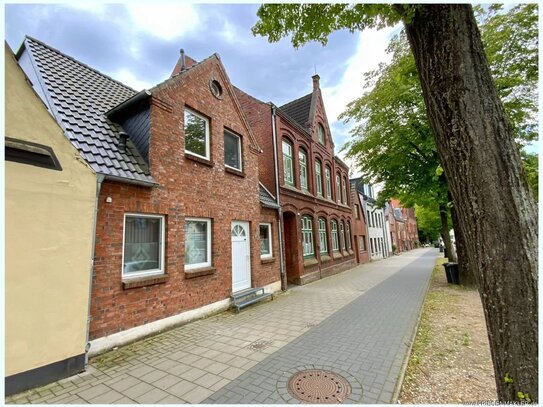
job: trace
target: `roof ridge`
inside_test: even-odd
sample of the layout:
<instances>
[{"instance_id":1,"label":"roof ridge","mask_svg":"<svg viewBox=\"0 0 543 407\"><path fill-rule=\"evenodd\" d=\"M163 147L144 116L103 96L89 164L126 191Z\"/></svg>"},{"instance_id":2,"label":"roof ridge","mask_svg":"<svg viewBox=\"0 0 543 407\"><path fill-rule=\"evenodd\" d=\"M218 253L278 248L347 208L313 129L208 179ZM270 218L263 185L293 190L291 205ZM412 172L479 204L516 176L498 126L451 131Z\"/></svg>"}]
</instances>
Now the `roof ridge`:
<instances>
[{"instance_id":1,"label":"roof ridge","mask_svg":"<svg viewBox=\"0 0 543 407\"><path fill-rule=\"evenodd\" d=\"M82 66L93 71L102 76L124 87L128 90L133 91L135 93L139 93L135 89L101 72L97 69L90 66L76 59L49 45L42 41L28 35L25 35L25 38L37 43L62 56L69 59Z\"/></svg>"}]
</instances>

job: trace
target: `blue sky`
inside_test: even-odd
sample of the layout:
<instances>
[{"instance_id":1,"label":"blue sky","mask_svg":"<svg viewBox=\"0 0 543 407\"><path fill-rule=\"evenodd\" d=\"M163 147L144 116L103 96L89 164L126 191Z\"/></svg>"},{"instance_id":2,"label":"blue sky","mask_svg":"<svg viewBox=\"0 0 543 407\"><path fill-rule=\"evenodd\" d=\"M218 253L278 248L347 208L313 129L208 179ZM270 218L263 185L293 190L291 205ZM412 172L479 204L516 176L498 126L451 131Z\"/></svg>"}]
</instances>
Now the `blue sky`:
<instances>
[{"instance_id":1,"label":"blue sky","mask_svg":"<svg viewBox=\"0 0 543 407\"><path fill-rule=\"evenodd\" d=\"M337 32L332 34L326 47L314 42L296 50L287 38L271 45L266 38L252 36L251 28L257 20L256 12L259 6L255 4L195 4L178 2L158 3L137 2L116 4L75 2L67 4L5 4L5 34L8 44L16 53L25 35L29 35L138 90L151 87L169 77L179 56L179 49L184 47L186 54L198 61L218 52L233 84L259 99L281 105L309 93L312 87L311 77L316 71L319 75L326 108L336 146L336 154L348 137L348 127L336 119L345 108L346 104L364 92L363 72L376 68L378 63L389 60L385 50L391 36L400 29L367 30L362 33Z\"/></svg>"}]
</instances>

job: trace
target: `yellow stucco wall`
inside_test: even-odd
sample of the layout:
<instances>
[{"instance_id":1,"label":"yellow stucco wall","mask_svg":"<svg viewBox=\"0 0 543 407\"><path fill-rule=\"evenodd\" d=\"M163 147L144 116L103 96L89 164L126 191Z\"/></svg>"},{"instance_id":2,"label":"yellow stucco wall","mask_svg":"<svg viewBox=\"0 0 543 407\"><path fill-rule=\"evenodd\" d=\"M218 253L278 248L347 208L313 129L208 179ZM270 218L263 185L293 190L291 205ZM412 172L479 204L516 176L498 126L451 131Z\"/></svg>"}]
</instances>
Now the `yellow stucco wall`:
<instances>
[{"instance_id":1,"label":"yellow stucco wall","mask_svg":"<svg viewBox=\"0 0 543 407\"><path fill-rule=\"evenodd\" d=\"M90 264L92 254L93 218L96 189L96 176L64 135L39 98L29 86L10 49L6 46L5 96L5 136L37 143L52 147L64 171L57 171L9 161L5 161L5 250L6 254L5 273L5 367L7 376L50 364L84 353L88 307Z\"/></svg>"}]
</instances>

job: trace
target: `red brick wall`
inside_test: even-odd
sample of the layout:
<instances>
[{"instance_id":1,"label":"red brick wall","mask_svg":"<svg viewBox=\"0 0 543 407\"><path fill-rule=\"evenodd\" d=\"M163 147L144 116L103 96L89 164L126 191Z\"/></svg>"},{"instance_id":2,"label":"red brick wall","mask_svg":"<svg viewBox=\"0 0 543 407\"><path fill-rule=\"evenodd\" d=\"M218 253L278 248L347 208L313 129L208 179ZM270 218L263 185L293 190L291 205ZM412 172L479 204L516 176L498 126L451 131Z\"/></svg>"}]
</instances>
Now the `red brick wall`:
<instances>
[{"instance_id":1,"label":"red brick wall","mask_svg":"<svg viewBox=\"0 0 543 407\"><path fill-rule=\"evenodd\" d=\"M253 287L279 281L279 261L262 265L260 259L259 224L262 219L273 223L273 212L260 209L258 188L258 156L250 147L250 138L234 99L228 92L229 86L220 64L214 57L197 67L163 84L154 92L151 110L151 135L149 157L151 174L160 186L149 188L107 181L103 183L99 199L94 275L93 279L90 335L92 339L108 335L221 300L230 297L232 284L231 265L231 221L238 220L251 222L251 264ZM166 243L165 266L167 281L137 288L123 289L122 278L123 222L125 213L163 214L166 219ZM188 278L184 269L184 217L212 218L212 265L215 269L211 275ZM183 112L185 104L194 110L210 118L211 162L207 165L187 158L184 152ZM223 131L225 127L242 136L244 176L231 174L225 170L224 159ZM216 79L223 85L223 99L214 98L209 89L210 78ZM106 202L107 197L111 197L111 203Z\"/></svg>"},{"instance_id":2,"label":"red brick wall","mask_svg":"<svg viewBox=\"0 0 543 407\"><path fill-rule=\"evenodd\" d=\"M353 239L355 242L354 251L355 249L356 259L358 263L364 263L369 262L368 236L363 206L354 184L351 184L351 199L353 210L353 216L352 227ZM358 205L359 213L359 218L356 220L354 213L354 204ZM360 243L360 238L364 239L365 243L363 247Z\"/></svg>"}]
</instances>

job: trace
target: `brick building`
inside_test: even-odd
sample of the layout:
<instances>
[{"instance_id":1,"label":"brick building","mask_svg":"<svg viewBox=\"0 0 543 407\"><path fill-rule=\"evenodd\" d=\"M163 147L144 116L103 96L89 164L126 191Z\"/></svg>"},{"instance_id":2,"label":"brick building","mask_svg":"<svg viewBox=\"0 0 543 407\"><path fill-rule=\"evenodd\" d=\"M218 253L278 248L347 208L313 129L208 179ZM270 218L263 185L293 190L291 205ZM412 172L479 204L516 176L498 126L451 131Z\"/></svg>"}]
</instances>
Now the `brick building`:
<instances>
[{"instance_id":1,"label":"brick building","mask_svg":"<svg viewBox=\"0 0 543 407\"><path fill-rule=\"evenodd\" d=\"M401 202L397 199L391 199L389 203L391 209L388 217L391 227L391 234L392 240L395 245L398 252L403 252L417 248L419 243L417 222L416 221L414 208L406 208L402 207Z\"/></svg>"},{"instance_id":2,"label":"brick building","mask_svg":"<svg viewBox=\"0 0 543 407\"><path fill-rule=\"evenodd\" d=\"M149 90L137 92L39 41L27 37L17 55L19 63L30 78L37 92L74 146L97 173L99 180L93 277L92 282L89 338L92 342L92 353L184 321L229 307L231 294L249 287L264 287L267 292L280 290L278 208L275 199L259 181L259 160L261 148L250 127L219 57L215 54L198 63L183 56L171 77Z\"/></svg>"},{"instance_id":3,"label":"brick building","mask_svg":"<svg viewBox=\"0 0 543 407\"><path fill-rule=\"evenodd\" d=\"M365 263L370 261L370 252L368 248L368 238L367 215L364 209L364 201L362 195L356 190L356 181L350 180L351 200L353 211L352 229L353 237L354 249L356 256L357 263Z\"/></svg>"},{"instance_id":4,"label":"brick building","mask_svg":"<svg viewBox=\"0 0 543 407\"><path fill-rule=\"evenodd\" d=\"M284 261L288 282L295 284L304 284L347 269L356 264L352 240L352 214L348 176L349 169L334 153L334 144L327 119L319 83L319 75L314 75L313 80L313 89L311 93L279 107L271 103L264 103L236 88L243 109L264 152L259 158L259 173L262 184L277 196L281 207L281 219L284 235Z\"/></svg>"}]
</instances>

